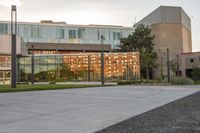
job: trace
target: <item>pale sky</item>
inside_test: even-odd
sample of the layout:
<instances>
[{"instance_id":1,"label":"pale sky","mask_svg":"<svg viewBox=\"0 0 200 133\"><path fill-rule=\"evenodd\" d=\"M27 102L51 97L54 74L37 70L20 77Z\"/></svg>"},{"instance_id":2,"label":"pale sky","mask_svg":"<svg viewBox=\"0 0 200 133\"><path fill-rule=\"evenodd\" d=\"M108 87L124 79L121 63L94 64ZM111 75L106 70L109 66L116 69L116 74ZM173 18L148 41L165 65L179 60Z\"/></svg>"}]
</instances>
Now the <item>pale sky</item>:
<instances>
[{"instance_id":1,"label":"pale sky","mask_svg":"<svg viewBox=\"0 0 200 133\"><path fill-rule=\"evenodd\" d=\"M100 24L115 25L132 26L135 22L135 17L137 22L161 5L170 6L181 6L191 18L192 24L193 49L193 51L200 51L200 0L0 0L0 20L10 20L10 5L14 4L18 5L18 21L38 22L42 20L64 21L70 24Z\"/></svg>"}]
</instances>

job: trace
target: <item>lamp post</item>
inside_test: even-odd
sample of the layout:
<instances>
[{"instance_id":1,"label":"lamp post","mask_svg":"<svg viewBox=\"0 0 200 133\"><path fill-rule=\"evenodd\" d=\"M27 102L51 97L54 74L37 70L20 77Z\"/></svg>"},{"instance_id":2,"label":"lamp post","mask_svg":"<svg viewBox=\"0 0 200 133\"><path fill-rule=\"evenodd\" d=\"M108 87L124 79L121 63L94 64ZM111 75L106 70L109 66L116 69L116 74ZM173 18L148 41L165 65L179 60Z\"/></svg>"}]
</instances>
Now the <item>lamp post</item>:
<instances>
[{"instance_id":1,"label":"lamp post","mask_svg":"<svg viewBox=\"0 0 200 133\"><path fill-rule=\"evenodd\" d=\"M34 84L34 45L32 45L32 50L31 63L32 61L31 66L31 83Z\"/></svg>"},{"instance_id":2,"label":"lamp post","mask_svg":"<svg viewBox=\"0 0 200 133\"><path fill-rule=\"evenodd\" d=\"M91 63L90 59L90 55L88 55L88 82L90 82L90 67Z\"/></svg>"},{"instance_id":3,"label":"lamp post","mask_svg":"<svg viewBox=\"0 0 200 133\"><path fill-rule=\"evenodd\" d=\"M163 58L161 54L161 63L160 61L161 65L161 80L163 80Z\"/></svg>"},{"instance_id":4,"label":"lamp post","mask_svg":"<svg viewBox=\"0 0 200 133\"><path fill-rule=\"evenodd\" d=\"M16 5L12 5L11 8L11 36L12 36L11 38L12 46L11 50L12 54L11 52L12 57L10 58L12 58L11 63L11 88L16 88L16 58L17 60L16 53L16 42L17 26L17 12Z\"/></svg>"},{"instance_id":5,"label":"lamp post","mask_svg":"<svg viewBox=\"0 0 200 133\"><path fill-rule=\"evenodd\" d=\"M167 47L167 71L168 83L170 83L170 67L169 54L169 49Z\"/></svg>"},{"instance_id":6,"label":"lamp post","mask_svg":"<svg viewBox=\"0 0 200 133\"><path fill-rule=\"evenodd\" d=\"M102 34L101 36L101 83L103 86L105 81L104 80L104 46L103 46L105 38Z\"/></svg>"},{"instance_id":7,"label":"lamp post","mask_svg":"<svg viewBox=\"0 0 200 133\"><path fill-rule=\"evenodd\" d=\"M177 76L180 76L179 63L179 54L177 54Z\"/></svg>"},{"instance_id":8,"label":"lamp post","mask_svg":"<svg viewBox=\"0 0 200 133\"><path fill-rule=\"evenodd\" d=\"M163 61L165 57L166 53L164 52L160 49L157 51L159 51L160 63L160 72L161 80L164 80L164 76L163 67L163 63L164 65Z\"/></svg>"}]
</instances>

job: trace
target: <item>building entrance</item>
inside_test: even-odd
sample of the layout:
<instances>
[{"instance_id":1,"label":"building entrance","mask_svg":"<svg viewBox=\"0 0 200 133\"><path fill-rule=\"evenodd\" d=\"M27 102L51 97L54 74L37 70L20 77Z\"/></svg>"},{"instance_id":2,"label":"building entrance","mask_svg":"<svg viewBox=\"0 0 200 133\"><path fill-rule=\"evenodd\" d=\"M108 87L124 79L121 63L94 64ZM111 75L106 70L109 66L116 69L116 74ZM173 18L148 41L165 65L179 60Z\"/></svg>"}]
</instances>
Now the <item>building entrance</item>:
<instances>
[{"instance_id":1,"label":"building entrance","mask_svg":"<svg viewBox=\"0 0 200 133\"><path fill-rule=\"evenodd\" d=\"M0 70L0 85L3 85L10 84L11 78L11 71L5 70Z\"/></svg>"}]
</instances>

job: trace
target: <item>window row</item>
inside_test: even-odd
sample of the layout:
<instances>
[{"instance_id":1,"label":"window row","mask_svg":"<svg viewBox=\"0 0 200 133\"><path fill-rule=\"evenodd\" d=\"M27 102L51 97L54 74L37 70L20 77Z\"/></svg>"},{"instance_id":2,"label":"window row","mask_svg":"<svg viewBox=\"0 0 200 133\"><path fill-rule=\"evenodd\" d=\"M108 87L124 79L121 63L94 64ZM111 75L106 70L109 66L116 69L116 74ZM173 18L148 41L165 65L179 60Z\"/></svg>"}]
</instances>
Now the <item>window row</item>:
<instances>
[{"instance_id":1,"label":"window row","mask_svg":"<svg viewBox=\"0 0 200 133\"><path fill-rule=\"evenodd\" d=\"M199 57L195 58L191 58L189 59L190 61L190 63L194 63L196 61L200 62L200 57L198 58Z\"/></svg>"},{"instance_id":2,"label":"window row","mask_svg":"<svg viewBox=\"0 0 200 133\"><path fill-rule=\"evenodd\" d=\"M26 37L30 36L32 38L51 38L56 39L54 38L61 39L65 38L65 29L61 27L39 26L37 25L31 25L31 27L26 25L19 25L18 28L18 32L19 34L23 34L22 37ZM74 38L78 38L83 39L86 33L84 32L87 31L83 28L78 28L80 29L69 29L68 33L68 37L73 39ZM5 24L1 23L0 26L0 34L7 34L9 33L8 24ZM118 40L123 37L121 32L112 32L112 39L114 40ZM98 30L96 39L100 40L101 38L102 33ZM107 39L109 39L111 38L111 34L109 32ZM104 34L103 32L104 36L105 36L105 31Z\"/></svg>"},{"instance_id":3,"label":"window row","mask_svg":"<svg viewBox=\"0 0 200 133\"><path fill-rule=\"evenodd\" d=\"M50 35L47 34L52 33L51 31L47 32L49 30L44 30L37 27L32 27L31 32L31 38L48 38ZM86 34L85 31L85 30L83 27L82 29L74 30L76 29L71 29L67 32L69 33L68 36L68 37L72 39L76 38L83 39L85 34ZM65 30L61 28L60 29L56 29L56 38L61 38L59 39L65 38ZM118 32L113 32L113 40L120 40L118 39L122 38L122 33ZM97 31L97 39L100 40L101 38L101 36L100 31ZM108 38L110 38L110 33L109 36Z\"/></svg>"}]
</instances>

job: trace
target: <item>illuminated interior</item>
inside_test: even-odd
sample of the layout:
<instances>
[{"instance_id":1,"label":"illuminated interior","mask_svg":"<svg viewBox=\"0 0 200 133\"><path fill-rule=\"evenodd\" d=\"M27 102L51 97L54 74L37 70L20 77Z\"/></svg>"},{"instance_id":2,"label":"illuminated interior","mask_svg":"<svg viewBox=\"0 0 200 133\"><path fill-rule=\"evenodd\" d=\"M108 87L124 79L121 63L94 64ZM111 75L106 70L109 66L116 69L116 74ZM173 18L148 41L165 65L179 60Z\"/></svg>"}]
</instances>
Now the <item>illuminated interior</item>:
<instances>
[{"instance_id":1,"label":"illuminated interior","mask_svg":"<svg viewBox=\"0 0 200 133\"><path fill-rule=\"evenodd\" d=\"M0 56L0 85L5 84L10 84L11 70L11 60L10 56Z\"/></svg>"},{"instance_id":2,"label":"illuminated interior","mask_svg":"<svg viewBox=\"0 0 200 133\"><path fill-rule=\"evenodd\" d=\"M101 77L101 53L81 53L77 54L48 55L35 55L34 60L34 76L36 82L59 81L100 81ZM106 81L123 80L128 80L140 78L139 53L129 52L131 53L104 53L104 73ZM19 82L31 82L31 56L26 57L20 58L19 63L19 79L18 77Z\"/></svg>"}]
</instances>

